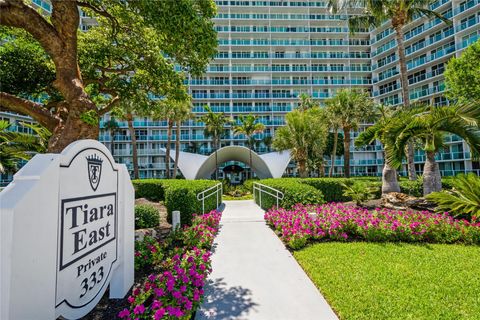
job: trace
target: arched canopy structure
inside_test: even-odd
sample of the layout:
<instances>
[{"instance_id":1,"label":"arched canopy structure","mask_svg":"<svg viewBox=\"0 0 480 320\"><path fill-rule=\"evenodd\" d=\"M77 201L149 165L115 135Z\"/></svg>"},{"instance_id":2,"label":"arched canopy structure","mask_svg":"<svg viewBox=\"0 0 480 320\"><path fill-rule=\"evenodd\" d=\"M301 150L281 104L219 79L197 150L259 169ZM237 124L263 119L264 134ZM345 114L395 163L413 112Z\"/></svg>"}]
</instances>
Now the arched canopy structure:
<instances>
[{"instance_id":1,"label":"arched canopy structure","mask_svg":"<svg viewBox=\"0 0 480 320\"><path fill-rule=\"evenodd\" d=\"M290 155L289 151L279 152L273 152L260 155L252 150L252 170L256 173L259 178L278 178L282 176L290 160ZM215 169L215 152L208 156L185 152L180 152L178 166L185 178L189 180L209 178ZM217 151L218 164L230 161L238 161L249 164L250 150L243 146L226 146ZM175 160L175 155L172 151L171 158Z\"/></svg>"}]
</instances>

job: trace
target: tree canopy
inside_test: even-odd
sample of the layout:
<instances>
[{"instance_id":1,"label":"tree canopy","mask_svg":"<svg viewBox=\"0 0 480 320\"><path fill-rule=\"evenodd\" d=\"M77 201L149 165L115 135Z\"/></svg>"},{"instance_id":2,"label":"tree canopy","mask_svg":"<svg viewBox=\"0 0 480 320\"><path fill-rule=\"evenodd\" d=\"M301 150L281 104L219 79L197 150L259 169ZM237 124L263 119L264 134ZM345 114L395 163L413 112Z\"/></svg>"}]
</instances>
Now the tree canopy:
<instances>
[{"instance_id":1,"label":"tree canopy","mask_svg":"<svg viewBox=\"0 0 480 320\"><path fill-rule=\"evenodd\" d=\"M188 99L183 83L185 71L195 75L201 74L216 51L216 36L211 19L217 13L213 0L190 0L160 1L153 3L149 0L126 1L122 0L102 0L69 1L51 0L52 12L50 17L44 16L26 1L5 1L0 3L0 24L7 27L2 29L1 40L8 46L0 51L0 60L2 71L0 81L9 85L3 86L0 95L0 106L5 109L29 115L54 133L49 143L49 151L59 151L76 139L98 137L98 119L126 97L131 101L144 102L134 104L149 108L156 106L151 98ZM80 20L79 9L95 18L96 23L84 33L78 29ZM30 100L37 96L43 98L36 102ZM23 58L14 60L15 55ZM29 54L33 61L27 60Z\"/></svg>"},{"instance_id":2,"label":"tree canopy","mask_svg":"<svg viewBox=\"0 0 480 320\"><path fill-rule=\"evenodd\" d=\"M447 97L453 100L466 100L464 101L473 100L480 101L480 40L478 40L463 51L460 57L452 57L448 63L444 74L447 88L446 93Z\"/></svg>"}]
</instances>

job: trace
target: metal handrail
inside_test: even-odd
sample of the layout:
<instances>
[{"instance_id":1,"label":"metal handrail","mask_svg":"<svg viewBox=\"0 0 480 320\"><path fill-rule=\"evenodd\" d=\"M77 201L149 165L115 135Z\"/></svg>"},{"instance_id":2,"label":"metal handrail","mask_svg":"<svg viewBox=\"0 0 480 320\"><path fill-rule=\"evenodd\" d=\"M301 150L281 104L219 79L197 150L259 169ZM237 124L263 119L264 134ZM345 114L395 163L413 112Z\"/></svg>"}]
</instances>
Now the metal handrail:
<instances>
[{"instance_id":1,"label":"metal handrail","mask_svg":"<svg viewBox=\"0 0 480 320\"><path fill-rule=\"evenodd\" d=\"M202 214L206 213L205 212L205 199L206 199L215 194L216 194L216 201L217 205L216 208L218 208L221 203L221 197L223 193L223 187L222 183L219 183L197 194L197 199L198 201L202 201ZM212 191L210 193L206 194L206 193L210 191Z\"/></svg>"},{"instance_id":2,"label":"metal handrail","mask_svg":"<svg viewBox=\"0 0 480 320\"><path fill-rule=\"evenodd\" d=\"M259 190L259 205L262 209L262 193L264 193L273 196L276 200L276 205L278 209L279 205L279 201L283 200L284 196L284 193L279 190L276 189L266 185L257 182L253 182L253 193L255 203L256 201L256 194L255 190ZM262 190L262 188L268 189L274 192L275 192L275 194L270 192L266 190Z\"/></svg>"}]
</instances>

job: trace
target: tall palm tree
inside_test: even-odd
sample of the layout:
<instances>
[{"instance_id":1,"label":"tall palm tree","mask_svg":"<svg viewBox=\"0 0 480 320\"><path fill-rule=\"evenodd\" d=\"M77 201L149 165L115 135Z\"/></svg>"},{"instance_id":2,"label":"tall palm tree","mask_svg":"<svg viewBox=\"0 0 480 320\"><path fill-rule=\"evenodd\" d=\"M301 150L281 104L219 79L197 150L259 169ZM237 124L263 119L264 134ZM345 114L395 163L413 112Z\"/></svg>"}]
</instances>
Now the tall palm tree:
<instances>
[{"instance_id":1,"label":"tall palm tree","mask_svg":"<svg viewBox=\"0 0 480 320\"><path fill-rule=\"evenodd\" d=\"M163 100L157 100L153 101L154 106L152 109L151 117L155 120L165 120L167 123L167 141L165 151L165 161L166 171L165 175L167 179L171 178L170 161L171 161L170 154L171 153L172 135L173 128L175 121L175 111L178 105L178 102L168 99Z\"/></svg>"},{"instance_id":2,"label":"tall palm tree","mask_svg":"<svg viewBox=\"0 0 480 320\"><path fill-rule=\"evenodd\" d=\"M111 151L112 157L114 154L114 136L116 131L118 130L119 126L118 122L117 122L113 116L111 116L109 120L104 123L104 128L109 131L111 142Z\"/></svg>"},{"instance_id":3,"label":"tall palm tree","mask_svg":"<svg viewBox=\"0 0 480 320\"><path fill-rule=\"evenodd\" d=\"M176 178L177 176L179 159L180 155L180 149L181 127L181 123L191 118L191 106L190 101L185 101L185 103L179 103L174 111L174 117L176 124L176 129L175 152L175 159L174 164L173 177Z\"/></svg>"},{"instance_id":4,"label":"tall palm tree","mask_svg":"<svg viewBox=\"0 0 480 320\"><path fill-rule=\"evenodd\" d=\"M472 152L472 154L476 159L480 154L480 108L477 103L470 103L466 104L459 104L447 106L438 106L416 107L404 112L386 129L387 141L385 148L387 159L393 166L400 166L404 149L407 144L414 139L420 140L423 144L423 149L426 154L423 177L424 185L424 196L441 189L441 178L438 164L435 159L435 154L444 147L444 138L445 134L454 134L465 140Z\"/></svg>"},{"instance_id":5,"label":"tall palm tree","mask_svg":"<svg viewBox=\"0 0 480 320\"><path fill-rule=\"evenodd\" d=\"M333 114L342 128L344 137L343 141L344 147L344 173L345 177L350 177L350 135L352 130L356 130L361 122L368 121L371 119L375 112L375 106L372 99L368 95L366 92L353 89L342 89L337 91L336 95L326 102L330 109L330 114Z\"/></svg>"},{"instance_id":6,"label":"tall palm tree","mask_svg":"<svg viewBox=\"0 0 480 320\"><path fill-rule=\"evenodd\" d=\"M273 147L280 151L289 150L292 158L295 160L300 177L305 177L308 175L307 164L308 158L314 153L322 153L322 143L324 147L328 128L327 124L324 121L324 117L320 117L321 110L317 107L304 111L296 110L289 112L286 116L286 125L278 129L273 140Z\"/></svg>"},{"instance_id":7,"label":"tall palm tree","mask_svg":"<svg viewBox=\"0 0 480 320\"><path fill-rule=\"evenodd\" d=\"M397 47L400 72L400 79L402 90L403 105L407 110L410 106L410 101L408 87L408 80L404 42L404 27L411 22L417 17L438 18L448 24L452 22L442 15L430 9L430 6L437 0L329 0L328 5L335 12L343 9L356 8L360 7L363 8L361 15L355 15L349 16L348 21L350 32L353 33L363 29L368 29L372 27L378 27L387 20L390 20L395 33L395 38L397 43ZM416 175L414 161L414 151L413 144L409 142L407 159L408 167L408 172L410 180L416 180Z\"/></svg>"},{"instance_id":8,"label":"tall palm tree","mask_svg":"<svg viewBox=\"0 0 480 320\"><path fill-rule=\"evenodd\" d=\"M378 117L374 125L369 127L358 136L355 141L355 145L358 147L364 146L370 144L376 140L379 140L383 145L387 144L386 130L391 123L397 118L397 114L393 110L382 105L378 107ZM384 166L382 172L382 194L393 192L400 192L400 188L397 177L397 172L394 166L384 157Z\"/></svg>"},{"instance_id":9,"label":"tall palm tree","mask_svg":"<svg viewBox=\"0 0 480 320\"><path fill-rule=\"evenodd\" d=\"M334 105L339 103L339 99L328 99L326 103L325 115L329 125L329 129L333 131L333 143L331 155L330 157L331 161L331 165L329 169L329 177L332 177L334 172L335 161L337 153L338 137L338 132L341 126L340 117L335 113L341 106Z\"/></svg>"},{"instance_id":10,"label":"tall palm tree","mask_svg":"<svg viewBox=\"0 0 480 320\"><path fill-rule=\"evenodd\" d=\"M4 120L0 120L0 173L13 172L18 171L18 165L20 160L28 160L36 153L46 152L47 148L48 140L51 134L48 130L37 125L22 124L22 125L30 128L35 134L29 134L11 131L10 129L12 124Z\"/></svg>"},{"instance_id":11,"label":"tall palm tree","mask_svg":"<svg viewBox=\"0 0 480 320\"><path fill-rule=\"evenodd\" d=\"M221 139L225 133L225 127L231 123L230 118L226 117L224 113L219 113L213 112L209 106L204 106L206 114L199 118L199 122L203 122L205 126L204 133L205 137L210 137L212 140L212 144L214 148L215 156L215 179L218 179L218 158L217 151L220 145Z\"/></svg>"},{"instance_id":12,"label":"tall palm tree","mask_svg":"<svg viewBox=\"0 0 480 320\"><path fill-rule=\"evenodd\" d=\"M251 114L247 115L240 115L239 120L240 124L235 126L234 126L233 130L235 135L240 135L242 134L246 136L247 145L249 148L249 157L250 177L254 176L253 175L252 168L252 149L253 147L252 142L253 135L257 133L261 133L265 130L265 126L263 123L257 122L258 117Z\"/></svg>"}]
</instances>

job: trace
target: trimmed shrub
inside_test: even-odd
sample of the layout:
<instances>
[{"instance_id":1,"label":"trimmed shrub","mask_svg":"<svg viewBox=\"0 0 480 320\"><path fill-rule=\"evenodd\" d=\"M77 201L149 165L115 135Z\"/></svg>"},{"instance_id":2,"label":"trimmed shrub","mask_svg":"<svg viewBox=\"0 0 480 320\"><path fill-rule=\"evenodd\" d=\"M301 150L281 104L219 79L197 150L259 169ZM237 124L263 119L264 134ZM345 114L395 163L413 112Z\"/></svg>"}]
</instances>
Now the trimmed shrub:
<instances>
[{"instance_id":1,"label":"trimmed shrub","mask_svg":"<svg viewBox=\"0 0 480 320\"><path fill-rule=\"evenodd\" d=\"M135 190L135 198L144 198L151 201L155 201L155 202L164 200L164 188L163 183L168 180L158 179L144 179L140 180L132 180L133 185Z\"/></svg>"},{"instance_id":2,"label":"trimmed shrub","mask_svg":"<svg viewBox=\"0 0 480 320\"><path fill-rule=\"evenodd\" d=\"M322 192L313 187L300 182L301 179L293 178L281 178L277 179L270 179L260 180L261 183L281 191L284 195L284 199L280 201L279 206L286 208L290 208L299 203L302 204L323 204L325 201ZM273 196L262 193L261 198L261 207L265 210L277 205L276 199ZM256 191L255 197L257 204L260 204L260 196L258 191Z\"/></svg>"},{"instance_id":3,"label":"trimmed shrub","mask_svg":"<svg viewBox=\"0 0 480 320\"><path fill-rule=\"evenodd\" d=\"M346 184L349 179L345 178L307 178L300 181L303 183L309 185L322 192L323 195L326 202L340 202L351 201L352 198L344 195L344 189L343 184Z\"/></svg>"},{"instance_id":4,"label":"trimmed shrub","mask_svg":"<svg viewBox=\"0 0 480 320\"><path fill-rule=\"evenodd\" d=\"M152 228L159 226L159 213L157 209L151 205L146 204L142 205L135 205L135 229Z\"/></svg>"},{"instance_id":5,"label":"trimmed shrub","mask_svg":"<svg viewBox=\"0 0 480 320\"><path fill-rule=\"evenodd\" d=\"M168 213L167 220L171 224L171 215L173 211L179 210L181 214L181 225L191 225L192 214L197 213L202 213L202 202L197 199L197 194L213 186L219 182L211 180L164 180L163 182L165 197L165 204ZM216 196L212 194L209 198L205 199L205 205L204 212L208 212L217 208ZM221 198L219 200L221 203Z\"/></svg>"}]
</instances>

